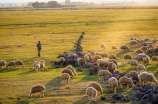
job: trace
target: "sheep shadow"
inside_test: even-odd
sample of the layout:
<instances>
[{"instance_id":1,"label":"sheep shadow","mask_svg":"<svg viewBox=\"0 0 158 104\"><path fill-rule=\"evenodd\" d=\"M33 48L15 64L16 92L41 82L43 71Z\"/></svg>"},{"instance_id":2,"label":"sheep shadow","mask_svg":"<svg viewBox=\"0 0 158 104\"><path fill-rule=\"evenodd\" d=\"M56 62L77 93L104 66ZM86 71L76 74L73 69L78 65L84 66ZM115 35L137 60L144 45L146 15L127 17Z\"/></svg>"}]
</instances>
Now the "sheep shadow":
<instances>
[{"instance_id":1,"label":"sheep shadow","mask_svg":"<svg viewBox=\"0 0 158 104\"><path fill-rule=\"evenodd\" d=\"M15 71L20 70L18 69L5 68L6 69L0 69L0 73L5 73Z\"/></svg>"},{"instance_id":2,"label":"sheep shadow","mask_svg":"<svg viewBox=\"0 0 158 104\"><path fill-rule=\"evenodd\" d=\"M17 74L19 75L26 75L36 72L34 70L30 70L22 73Z\"/></svg>"},{"instance_id":3,"label":"sheep shadow","mask_svg":"<svg viewBox=\"0 0 158 104\"><path fill-rule=\"evenodd\" d=\"M85 96L83 97L79 100L73 103L74 104L98 104L96 102L92 102L88 100L88 96Z\"/></svg>"},{"instance_id":4,"label":"sheep shadow","mask_svg":"<svg viewBox=\"0 0 158 104\"><path fill-rule=\"evenodd\" d=\"M29 100L22 100L18 102L16 103L18 104L29 104L30 103Z\"/></svg>"}]
</instances>

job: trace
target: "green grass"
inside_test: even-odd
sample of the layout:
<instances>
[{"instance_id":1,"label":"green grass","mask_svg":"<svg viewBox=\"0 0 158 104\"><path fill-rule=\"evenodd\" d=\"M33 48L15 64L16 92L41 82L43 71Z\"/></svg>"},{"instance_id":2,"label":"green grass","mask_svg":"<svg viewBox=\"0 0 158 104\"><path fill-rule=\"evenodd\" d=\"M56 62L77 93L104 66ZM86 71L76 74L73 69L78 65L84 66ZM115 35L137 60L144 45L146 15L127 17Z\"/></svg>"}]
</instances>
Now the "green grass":
<instances>
[{"instance_id":1,"label":"green grass","mask_svg":"<svg viewBox=\"0 0 158 104\"><path fill-rule=\"evenodd\" d=\"M157 15L158 9L91 9L81 9L77 10L25 10L27 11L20 10L16 11L16 10L9 11L5 10L0 11L0 53L0 60L6 60L8 64L8 62L13 61L17 59L23 60L26 67L22 69L21 68L15 69L0 69L0 93L1 91L0 102L7 104L14 103L19 104L50 103L54 103L58 104L60 103L89 104L88 98L85 94L85 90L90 82L98 82L98 76L96 75L89 76L89 70L85 67L82 72L77 72L77 76L73 79L70 80L70 84L62 85L60 80L61 70L65 68L65 65L61 68L56 69L52 63L54 61L58 60L58 55L66 51L69 52L74 49L74 46L77 40L84 30L85 34L81 44L83 48L83 53L87 53L89 50L96 51L100 50L100 44L105 42L106 48L103 52L112 53L118 55L119 63L123 63L123 54L131 54L134 58L134 52L131 51L141 48L138 46L136 46L128 52L122 52L118 51L113 53L111 50L111 45L116 45L119 50L120 45L128 44L131 37L135 37L136 36L139 40L145 37L151 39L158 38L158 30L157 32L158 24L158 13ZM42 84L46 87L45 96L44 98L35 98L29 99L28 95L31 87L38 84ZM101 83L104 93L97 96L97 103L104 104L110 103L110 99L113 94L108 94L110 90L106 81L103 83ZM32 68L34 61L38 61L41 60L46 60L46 70L36 73ZM157 79L158 77L158 66L150 64L147 68L148 71L154 74ZM37 57L36 43L40 40L42 45L41 57ZM132 88L128 89L122 89L118 87L116 92L120 92L126 95L130 92L133 92ZM128 64L125 65L120 67L117 69L121 72L132 70ZM104 95L106 96L106 101L101 101L99 97ZM132 101L131 103L140 103L138 102ZM79 67L75 67L76 70Z\"/></svg>"}]
</instances>

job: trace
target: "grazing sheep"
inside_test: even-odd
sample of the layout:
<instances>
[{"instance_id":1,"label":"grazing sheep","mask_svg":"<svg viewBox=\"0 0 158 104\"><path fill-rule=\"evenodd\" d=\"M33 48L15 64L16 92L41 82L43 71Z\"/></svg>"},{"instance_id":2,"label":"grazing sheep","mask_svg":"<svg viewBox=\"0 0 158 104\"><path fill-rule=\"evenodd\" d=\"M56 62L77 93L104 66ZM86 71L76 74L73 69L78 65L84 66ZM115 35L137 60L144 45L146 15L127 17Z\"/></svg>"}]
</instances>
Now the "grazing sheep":
<instances>
[{"instance_id":1,"label":"grazing sheep","mask_svg":"<svg viewBox=\"0 0 158 104\"><path fill-rule=\"evenodd\" d=\"M15 64L15 61L11 61L11 63L10 61L6 67L7 68L10 66L12 66L12 70Z\"/></svg>"},{"instance_id":2,"label":"grazing sheep","mask_svg":"<svg viewBox=\"0 0 158 104\"><path fill-rule=\"evenodd\" d=\"M91 60L93 59L93 57L90 53L86 54L88 55L90 61Z\"/></svg>"},{"instance_id":3,"label":"grazing sheep","mask_svg":"<svg viewBox=\"0 0 158 104\"><path fill-rule=\"evenodd\" d=\"M99 67L103 67L107 68L108 66L109 61L106 59L98 59L97 61L98 67L101 66Z\"/></svg>"},{"instance_id":4,"label":"grazing sheep","mask_svg":"<svg viewBox=\"0 0 158 104\"><path fill-rule=\"evenodd\" d=\"M147 66L150 62L150 57L145 54L138 54L136 57L136 59L138 63L142 61L142 62L147 64ZM146 58L144 61L143 58Z\"/></svg>"},{"instance_id":5,"label":"grazing sheep","mask_svg":"<svg viewBox=\"0 0 158 104\"><path fill-rule=\"evenodd\" d=\"M105 49L105 44L103 42L101 45L101 48Z\"/></svg>"},{"instance_id":6,"label":"grazing sheep","mask_svg":"<svg viewBox=\"0 0 158 104\"><path fill-rule=\"evenodd\" d=\"M135 38L133 37L131 37L130 40L135 40Z\"/></svg>"},{"instance_id":7,"label":"grazing sheep","mask_svg":"<svg viewBox=\"0 0 158 104\"><path fill-rule=\"evenodd\" d=\"M121 46L120 47L121 51L124 50L129 50L128 46L127 45L123 45Z\"/></svg>"},{"instance_id":8,"label":"grazing sheep","mask_svg":"<svg viewBox=\"0 0 158 104\"><path fill-rule=\"evenodd\" d=\"M127 84L127 88L129 88L129 85L132 85L133 88L135 86L131 78L129 78L125 76L124 76L119 79L120 87L123 88L122 86L123 84Z\"/></svg>"},{"instance_id":9,"label":"grazing sheep","mask_svg":"<svg viewBox=\"0 0 158 104\"><path fill-rule=\"evenodd\" d=\"M74 68L70 65L69 64L66 68L71 70L74 74L76 77L76 72Z\"/></svg>"},{"instance_id":10,"label":"grazing sheep","mask_svg":"<svg viewBox=\"0 0 158 104\"><path fill-rule=\"evenodd\" d=\"M147 46L149 44L144 42L140 44L142 45L140 46Z\"/></svg>"},{"instance_id":11,"label":"grazing sheep","mask_svg":"<svg viewBox=\"0 0 158 104\"><path fill-rule=\"evenodd\" d=\"M39 62L35 61L34 61L33 65L33 69L35 69L36 64Z\"/></svg>"},{"instance_id":12,"label":"grazing sheep","mask_svg":"<svg viewBox=\"0 0 158 104\"><path fill-rule=\"evenodd\" d=\"M118 82L116 78L115 77L111 77L109 80L109 85L113 88L111 89L115 92L113 93L116 93L116 89L118 85Z\"/></svg>"},{"instance_id":13,"label":"grazing sheep","mask_svg":"<svg viewBox=\"0 0 158 104\"><path fill-rule=\"evenodd\" d=\"M17 60L15 61L16 69L18 65L22 65L23 69L25 67L23 61L21 60Z\"/></svg>"},{"instance_id":14,"label":"grazing sheep","mask_svg":"<svg viewBox=\"0 0 158 104\"><path fill-rule=\"evenodd\" d=\"M133 47L134 45L138 45L140 44L136 41L138 40L131 40L129 44Z\"/></svg>"},{"instance_id":15,"label":"grazing sheep","mask_svg":"<svg viewBox=\"0 0 158 104\"><path fill-rule=\"evenodd\" d=\"M118 62L117 56L114 54L110 54L109 57L109 59L116 59Z\"/></svg>"},{"instance_id":16,"label":"grazing sheep","mask_svg":"<svg viewBox=\"0 0 158 104\"><path fill-rule=\"evenodd\" d=\"M132 70L132 71L129 72L129 76L132 77L137 76L138 78L138 72Z\"/></svg>"},{"instance_id":17,"label":"grazing sheep","mask_svg":"<svg viewBox=\"0 0 158 104\"><path fill-rule=\"evenodd\" d=\"M146 46L143 46L142 45L141 50L145 51L150 47Z\"/></svg>"},{"instance_id":18,"label":"grazing sheep","mask_svg":"<svg viewBox=\"0 0 158 104\"><path fill-rule=\"evenodd\" d=\"M94 101L95 101L95 99L97 96L97 90L92 87L88 87L86 90L86 95L87 95L89 100Z\"/></svg>"},{"instance_id":19,"label":"grazing sheep","mask_svg":"<svg viewBox=\"0 0 158 104\"><path fill-rule=\"evenodd\" d=\"M36 72L40 71L40 63L37 63L35 66L35 70Z\"/></svg>"},{"instance_id":20,"label":"grazing sheep","mask_svg":"<svg viewBox=\"0 0 158 104\"><path fill-rule=\"evenodd\" d=\"M154 50L150 49L147 49L146 53L148 54L146 55L153 56L154 54Z\"/></svg>"},{"instance_id":21,"label":"grazing sheep","mask_svg":"<svg viewBox=\"0 0 158 104\"><path fill-rule=\"evenodd\" d=\"M6 61L2 60L0 61L0 65L3 69L6 65Z\"/></svg>"},{"instance_id":22,"label":"grazing sheep","mask_svg":"<svg viewBox=\"0 0 158 104\"><path fill-rule=\"evenodd\" d=\"M94 88L99 92L100 92L101 95L103 93L102 88L100 84L95 82L91 82L88 86L89 87L93 87Z\"/></svg>"},{"instance_id":23,"label":"grazing sheep","mask_svg":"<svg viewBox=\"0 0 158 104\"><path fill-rule=\"evenodd\" d=\"M95 55L94 58L94 60L102 59L103 58L99 55Z\"/></svg>"},{"instance_id":24,"label":"grazing sheep","mask_svg":"<svg viewBox=\"0 0 158 104\"><path fill-rule=\"evenodd\" d=\"M158 45L155 49L155 54L158 54Z\"/></svg>"},{"instance_id":25,"label":"grazing sheep","mask_svg":"<svg viewBox=\"0 0 158 104\"><path fill-rule=\"evenodd\" d=\"M62 73L61 77L60 75L61 79L61 84L64 84L69 83L70 75L67 73ZM66 79L66 83L65 81Z\"/></svg>"},{"instance_id":26,"label":"grazing sheep","mask_svg":"<svg viewBox=\"0 0 158 104\"><path fill-rule=\"evenodd\" d=\"M136 50L135 53L135 55L137 55L141 53L145 53L141 50Z\"/></svg>"},{"instance_id":27,"label":"grazing sheep","mask_svg":"<svg viewBox=\"0 0 158 104\"><path fill-rule=\"evenodd\" d=\"M109 56L109 54L105 52L97 52L93 55L99 55L103 58L108 58Z\"/></svg>"},{"instance_id":28,"label":"grazing sheep","mask_svg":"<svg viewBox=\"0 0 158 104\"><path fill-rule=\"evenodd\" d=\"M153 82L157 85L158 85L158 84L153 74L151 73L146 72L142 72L142 73L138 75L138 78L140 82L140 87L142 83L144 86L144 82L148 81Z\"/></svg>"},{"instance_id":29,"label":"grazing sheep","mask_svg":"<svg viewBox=\"0 0 158 104\"><path fill-rule=\"evenodd\" d=\"M116 70L117 72L117 65L115 63L111 62L109 62L108 67L109 68L111 73L115 72Z\"/></svg>"},{"instance_id":30,"label":"grazing sheep","mask_svg":"<svg viewBox=\"0 0 158 104\"><path fill-rule=\"evenodd\" d=\"M31 98L33 93L36 93L36 97L37 97L37 93L40 92L40 98L42 93L43 98L44 96L44 91L46 88L42 85L35 85L37 86L33 86L31 89L31 90L29 94L30 99Z\"/></svg>"},{"instance_id":31,"label":"grazing sheep","mask_svg":"<svg viewBox=\"0 0 158 104\"><path fill-rule=\"evenodd\" d=\"M108 70L100 70L98 73L99 81L100 79L100 82L102 77L107 75L112 76L112 72L111 74Z\"/></svg>"},{"instance_id":32,"label":"grazing sheep","mask_svg":"<svg viewBox=\"0 0 158 104\"><path fill-rule=\"evenodd\" d=\"M73 79L74 77L73 72L69 69L66 68L62 70L62 73L68 73Z\"/></svg>"},{"instance_id":33,"label":"grazing sheep","mask_svg":"<svg viewBox=\"0 0 158 104\"><path fill-rule=\"evenodd\" d=\"M115 49L117 52L117 48L114 44L112 47L113 52Z\"/></svg>"},{"instance_id":34,"label":"grazing sheep","mask_svg":"<svg viewBox=\"0 0 158 104\"><path fill-rule=\"evenodd\" d=\"M77 62L79 66L84 65L85 65L85 59L83 58L79 58L78 57Z\"/></svg>"},{"instance_id":35,"label":"grazing sheep","mask_svg":"<svg viewBox=\"0 0 158 104\"><path fill-rule=\"evenodd\" d=\"M65 58L64 57L60 57L59 61L61 62L61 65L64 65L65 61Z\"/></svg>"},{"instance_id":36,"label":"grazing sheep","mask_svg":"<svg viewBox=\"0 0 158 104\"><path fill-rule=\"evenodd\" d=\"M139 64L137 67L137 70L139 74L142 70L146 71L146 69L144 65L143 64Z\"/></svg>"},{"instance_id":37,"label":"grazing sheep","mask_svg":"<svg viewBox=\"0 0 158 104\"><path fill-rule=\"evenodd\" d=\"M45 69L45 64L43 62L39 62L40 64L40 69L43 70L44 69L45 71L46 67Z\"/></svg>"},{"instance_id":38,"label":"grazing sheep","mask_svg":"<svg viewBox=\"0 0 158 104\"><path fill-rule=\"evenodd\" d=\"M130 62L131 68L132 66L137 67L138 63L136 60L132 59Z\"/></svg>"},{"instance_id":39,"label":"grazing sheep","mask_svg":"<svg viewBox=\"0 0 158 104\"><path fill-rule=\"evenodd\" d=\"M133 57L131 55L127 54L125 55L124 55L123 59L124 57L124 63L128 62L127 61L127 59L133 59Z\"/></svg>"},{"instance_id":40,"label":"grazing sheep","mask_svg":"<svg viewBox=\"0 0 158 104\"><path fill-rule=\"evenodd\" d=\"M85 63L86 65L89 60L89 58L88 54L85 54L84 57Z\"/></svg>"},{"instance_id":41,"label":"grazing sheep","mask_svg":"<svg viewBox=\"0 0 158 104\"><path fill-rule=\"evenodd\" d=\"M118 69L118 64L116 59L109 59L109 62L112 62L116 64Z\"/></svg>"},{"instance_id":42,"label":"grazing sheep","mask_svg":"<svg viewBox=\"0 0 158 104\"><path fill-rule=\"evenodd\" d=\"M45 61L44 60L40 60L39 62L43 62L45 65Z\"/></svg>"},{"instance_id":43,"label":"grazing sheep","mask_svg":"<svg viewBox=\"0 0 158 104\"><path fill-rule=\"evenodd\" d=\"M151 59L153 64L155 64L156 63L157 65L158 61L158 56L152 56L152 58Z\"/></svg>"}]
</instances>

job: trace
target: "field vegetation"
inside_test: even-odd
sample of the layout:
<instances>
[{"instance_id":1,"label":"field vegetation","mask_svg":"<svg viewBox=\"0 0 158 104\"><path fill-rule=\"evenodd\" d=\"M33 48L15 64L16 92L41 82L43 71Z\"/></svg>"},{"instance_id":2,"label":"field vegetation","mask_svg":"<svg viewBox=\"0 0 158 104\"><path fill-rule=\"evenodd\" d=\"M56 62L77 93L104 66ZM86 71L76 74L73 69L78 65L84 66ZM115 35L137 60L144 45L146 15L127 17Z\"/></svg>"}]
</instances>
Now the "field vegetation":
<instances>
[{"instance_id":1,"label":"field vegetation","mask_svg":"<svg viewBox=\"0 0 158 104\"><path fill-rule=\"evenodd\" d=\"M61 70L67 66L63 66L62 68L54 68L53 62L60 59L57 58L59 54L63 54L64 51L69 52L75 49L74 45L81 34L81 32L85 32L85 34L81 44L83 48L83 53L87 53L89 51L99 51L101 42L106 44L106 48L103 52L113 53L117 55L119 60L118 62L121 63L123 62L123 55L127 53L132 55L134 58L134 53L133 51L140 48L140 46L135 46L134 48L130 48L130 52L120 52L120 46L129 43L131 37L137 37L138 39L147 38L151 39L158 38L158 9L153 9L148 9L84 9L58 10L54 9L42 10L24 10L4 9L0 10L0 60L6 60L7 62L14 61L18 59L23 60L26 67L24 68L16 68L12 69L10 68L0 69L0 90L1 94L0 99L0 103L9 104L33 104L37 103L50 104L59 104L64 103L68 104L72 103L77 104L85 104L91 103L88 98L85 94L85 90L90 82L98 82L98 76L96 75L89 76L89 70L85 67L82 72L77 72L77 76L73 79L70 80L70 84L65 85L61 85L60 74L61 76ZM31 99L29 99L29 94L31 87L38 84L42 84L46 87L45 96L44 98L39 98L34 97ZM105 104L110 103L110 99L113 94L107 94L110 92L107 81L103 82L105 83L101 83L104 92L102 95L98 95L96 102L100 104ZM33 69L33 61L46 60L46 71L41 71L36 73ZM153 73L158 79L158 66L150 63L147 67L147 71ZM120 92L126 95L130 92L134 92L132 88L129 89L117 87L117 92ZM121 72L128 72L131 70L129 64L125 64L117 69ZM37 57L37 52L36 45L39 40L41 41L42 45L41 57ZM119 49L116 53L111 51L111 45L116 45ZM105 96L107 101L101 101L99 96ZM76 65L75 69L79 68ZM129 103L136 103L133 101ZM140 102L137 100L137 104ZM157 46L158 44L154 45Z\"/></svg>"}]
</instances>

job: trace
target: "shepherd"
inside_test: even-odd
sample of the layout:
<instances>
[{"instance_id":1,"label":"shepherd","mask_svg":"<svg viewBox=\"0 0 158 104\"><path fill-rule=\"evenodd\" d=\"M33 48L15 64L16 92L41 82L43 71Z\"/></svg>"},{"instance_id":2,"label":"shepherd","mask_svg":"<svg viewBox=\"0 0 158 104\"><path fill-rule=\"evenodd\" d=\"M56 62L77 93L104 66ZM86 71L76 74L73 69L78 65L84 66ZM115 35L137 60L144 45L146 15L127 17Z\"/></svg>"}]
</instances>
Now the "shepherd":
<instances>
[{"instance_id":1,"label":"shepherd","mask_svg":"<svg viewBox=\"0 0 158 104\"><path fill-rule=\"evenodd\" d=\"M41 45L40 41L39 40L37 44L38 56L40 57Z\"/></svg>"}]
</instances>

